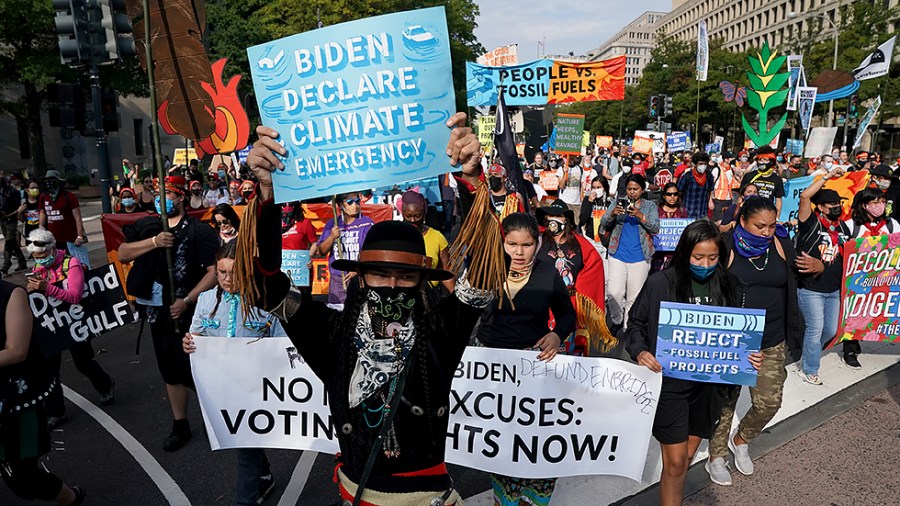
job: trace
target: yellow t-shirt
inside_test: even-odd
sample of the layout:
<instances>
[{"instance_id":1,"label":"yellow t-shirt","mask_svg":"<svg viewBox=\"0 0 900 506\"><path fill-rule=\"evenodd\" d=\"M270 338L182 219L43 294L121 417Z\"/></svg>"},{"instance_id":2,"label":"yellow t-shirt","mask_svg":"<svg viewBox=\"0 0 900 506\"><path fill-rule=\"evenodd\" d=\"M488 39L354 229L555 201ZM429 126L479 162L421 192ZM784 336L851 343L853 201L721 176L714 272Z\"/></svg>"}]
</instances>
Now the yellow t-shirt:
<instances>
[{"instance_id":1,"label":"yellow t-shirt","mask_svg":"<svg viewBox=\"0 0 900 506\"><path fill-rule=\"evenodd\" d=\"M426 254L431 260L431 268L437 268L439 263L439 255L441 251L448 247L448 242L444 236L440 232L433 228L429 227L423 237L424 239L426 250ZM438 282L431 282L432 286L437 286Z\"/></svg>"}]
</instances>

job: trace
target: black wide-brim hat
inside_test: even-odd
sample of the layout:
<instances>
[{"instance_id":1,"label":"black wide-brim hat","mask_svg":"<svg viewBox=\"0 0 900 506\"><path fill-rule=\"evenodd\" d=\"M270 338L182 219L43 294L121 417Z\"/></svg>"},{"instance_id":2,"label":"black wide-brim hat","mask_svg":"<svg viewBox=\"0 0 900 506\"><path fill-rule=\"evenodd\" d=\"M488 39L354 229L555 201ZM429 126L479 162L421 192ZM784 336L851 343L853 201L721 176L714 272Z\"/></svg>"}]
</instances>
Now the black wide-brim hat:
<instances>
[{"instance_id":1,"label":"black wide-brim hat","mask_svg":"<svg viewBox=\"0 0 900 506\"><path fill-rule=\"evenodd\" d=\"M574 227L575 221L574 211L569 208L567 204L560 199L557 199L547 206L536 209L536 217L540 225L545 225L547 216L564 216L569 223L569 225Z\"/></svg>"},{"instance_id":2,"label":"black wide-brim hat","mask_svg":"<svg viewBox=\"0 0 900 506\"><path fill-rule=\"evenodd\" d=\"M415 227L408 223L397 221L385 221L374 224L366 236L357 260L338 259L331 264L334 269L347 272L370 268L382 268L419 271L427 281L441 281L450 279L454 277L453 273L445 270L432 268L430 259L426 254L425 242L422 233Z\"/></svg>"}]
</instances>

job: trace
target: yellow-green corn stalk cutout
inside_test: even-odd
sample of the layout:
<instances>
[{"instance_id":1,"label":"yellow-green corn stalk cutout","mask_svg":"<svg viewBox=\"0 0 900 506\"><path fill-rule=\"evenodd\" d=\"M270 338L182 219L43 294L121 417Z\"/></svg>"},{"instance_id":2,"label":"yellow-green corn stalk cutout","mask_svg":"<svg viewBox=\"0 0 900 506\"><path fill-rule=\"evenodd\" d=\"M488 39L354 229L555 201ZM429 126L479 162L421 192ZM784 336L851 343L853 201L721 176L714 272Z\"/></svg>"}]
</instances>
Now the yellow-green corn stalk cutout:
<instances>
[{"instance_id":1,"label":"yellow-green corn stalk cutout","mask_svg":"<svg viewBox=\"0 0 900 506\"><path fill-rule=\"evenodd\" d=\"M787 119L786 111L770 130L768 124L769 114L773 109L783 106L787 99L788 89L784 87L788 80L790 74L786 72L779 72L786 62L786 56L777 56L777 51L771 51L766 41L761 52L758 52L756 57L747 57L752 71L746 73L750 83L747 89L747 97L749 106L759 112L759 131L755 130L742 112L742 122L745 133L757 146L768 145L778 134L782 129Z\"/></svg>"}]
</instances>

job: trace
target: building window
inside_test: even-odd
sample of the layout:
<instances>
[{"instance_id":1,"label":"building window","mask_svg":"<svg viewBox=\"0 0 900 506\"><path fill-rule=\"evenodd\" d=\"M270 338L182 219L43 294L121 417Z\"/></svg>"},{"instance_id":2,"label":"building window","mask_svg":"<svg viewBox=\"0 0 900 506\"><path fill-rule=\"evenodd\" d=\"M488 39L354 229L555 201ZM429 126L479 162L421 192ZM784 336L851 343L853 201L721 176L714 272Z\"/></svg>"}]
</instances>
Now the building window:
<instances>
[{"instance_id":1,"label":"building window","mask_svg":"<svg viewBox=\"0 0 900 506\"><path fill-rule=\"evenodd\" d=\"M29 136L26 122L20 118L16 118L16 122L18 137L19 151L21 159L31 159Z\"/></svg>"},{"instance_id":2,"label":"building window","mask_svg":"<svg viewBox=\"0 0 900 506\"><path fill-rule=\"evenodd\" d=\"M135 156L144 156L144 128L143 119L135 118L133 121L134 141L135 145Z\"/></svg>"}]
</instances>

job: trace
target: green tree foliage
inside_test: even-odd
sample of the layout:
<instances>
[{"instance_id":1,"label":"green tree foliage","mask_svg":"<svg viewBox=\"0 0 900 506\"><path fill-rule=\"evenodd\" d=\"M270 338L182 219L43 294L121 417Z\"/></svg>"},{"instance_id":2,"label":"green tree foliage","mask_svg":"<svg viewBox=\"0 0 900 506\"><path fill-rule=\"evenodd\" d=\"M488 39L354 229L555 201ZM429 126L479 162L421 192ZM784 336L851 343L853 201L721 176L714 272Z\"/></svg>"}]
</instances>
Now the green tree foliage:
<instances>
[{"instance_id":1,"label":"green tree foliage","mask_svg":"<svg viewBox=\"0 0 900 506\"><path fill-rule=\"evenodd\" d=\"M211 59L229 58L226 74L241 73L247 77L240 83L243 94L249 93L251 89L246 51L247 47L294 34L316 29L319 19L327 26L358 19L390 13L442 5L446 8L453 64L453 73L458 109L465 110L466 99L465 82L465 61L475 61L476 56L484 52L474 35L475 19L478 14L478 7L474 0L370 0L362 1L340 0L314 0L303 2L292 0L208 0L207 12L210 25L209 38Z\"/></svg>"}]
</instances>

